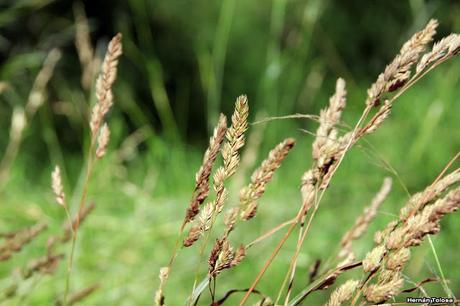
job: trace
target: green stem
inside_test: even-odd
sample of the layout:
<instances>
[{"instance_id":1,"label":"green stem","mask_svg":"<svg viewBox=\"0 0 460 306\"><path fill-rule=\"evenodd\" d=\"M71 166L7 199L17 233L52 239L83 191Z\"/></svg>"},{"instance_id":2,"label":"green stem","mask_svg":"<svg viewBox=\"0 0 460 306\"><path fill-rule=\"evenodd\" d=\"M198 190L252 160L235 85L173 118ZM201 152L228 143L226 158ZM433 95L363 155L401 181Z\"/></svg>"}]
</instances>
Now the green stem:
<instances>
[{"instance_id":1,"label":"green stem","mask_svg":"<svg viewBox=\"0 0 460 306\"><path fill-rule=\"evenodd\" d=\"M428 236L428 240L433 254L435 259L436 264L442 280L442 285L444 290L450 299L451 298L456 299L451 289L449 288L440 263L435 247L430 236Z\"/></svg>"},{"instance_id":2,"label":"green stem","mask_svg":"<svg viewBox=\"0 0 460 306\"><path fill-rule=\"evenodd\" d=\"M66 286L64 296L64 306L68 305L67 303L67 299L70 289L71 275L74 259L75 249L78 233L80 222L80 217L84 209L87 196L88 188L91 175L93 167L93 160L94 158L92 153L94 150L95 141L95 137L92 137L90 146L88 154L88 161L86 171L86 175L81 196L79 208L76 219L75 227L73 224L71 219L70 224L73 235L72 236L72 241L66 281Z\"/></svg>"}]
</instances>

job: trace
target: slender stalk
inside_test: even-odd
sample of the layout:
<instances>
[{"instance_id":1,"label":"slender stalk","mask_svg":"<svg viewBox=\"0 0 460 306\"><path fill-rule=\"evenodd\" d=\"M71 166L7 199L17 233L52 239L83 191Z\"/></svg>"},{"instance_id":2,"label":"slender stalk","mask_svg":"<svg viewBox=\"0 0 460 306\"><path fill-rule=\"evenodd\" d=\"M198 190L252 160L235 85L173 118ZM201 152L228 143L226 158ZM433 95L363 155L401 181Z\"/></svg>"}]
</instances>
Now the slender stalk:
<instances>
[{"instance_id":1,"label":"slender stalk","mask_svg":"<svg viewBox=\"0 0 460 306\"><path fill-rule=\"evenodd\" d=\"M64 298L64 304L65 304L67 300L67 296L70 288L70 279L71 269L73 261L73 257L72 254L69 258L67 274L66 279L65 291ZM72 240L74 240L75 234L75 232L73 226L73 222L67 205L64 202L64 208L70 227L71 234L72 236Z\"/></svg>"},{"instance_id":2,"label":"slender stalk","mask_svg":"<svg viewBox=\"0 0 460 306\"><path fill-rule=\"evenodd\" d=\"M284 244L287 240L297 224L299 223L300 218L306 210L306 206L304 205L303 204L302 208L296 217L294 222L291 224L286 233L278 244L275 249L271 254L269 258L266 262L261 270L241 301L239 305L242 306L246 302L249 297L251 293L255 288L257 284L263 276L266 271L271 263L279 252Z\"/></svg>"},{"instance_id":3,"label":"slender stalk","mask_svg":"<svg viewBox=\"0 0 460 306\"><path fill-rule=\"evenodd\" d=\"M452 291L448 286L446 279L444 275L443 270L434 245L432 240L430 236L428 234L428 239L432 252L434 256L437 267L441 277L442 283L443 288L445 292L448 296L450 298L456 299Z\"/></svg>"},{"instance_id":4,"label":"slender stalk","mask_svg":"<svg viewBox=\"0 0 460 306\"><path fill-rule=\"evenodd\" d=\"M289 220L282 223L273 228L260 236L248 244L246 245L246 249L247 249L260 242L271 236L280 230L288 225L290 225L296 221L296 218Z\"/></svg>"},{"instance_id":5,"label":"slender stalk","mask_svg":"<svg viewBox=\"0 0 460 306\"><path fill-rule=\"evenodd\" d=\"M70 288L71 276L74 260L75 252L75 248L78 235L78 231L80 223L80 218L85 206L90 178L92 173L93 165L93 154L95 142L95 139L92 138L88 154L88 159L85 179L81 196L79 208L76 218L75 226L74 227L71 220L70 227L72 230L72 239L70 255L67 272L65 292L64 295L64 306L68 305L67 300Z\"/></svg>"},{"instance_id":6,"label":"slender stalk","mask_svg":"<svg viewBox=\"0 0 460 306\"><path fill-rule=\"evenodd\" d=\"M301 227L299 231L298 241L297 244L297 248L299 248L298 252L294 258L292 258L292 268L289 269L287 275L286 273L285 281L289 280L288 290L285 299L285 305L288 305L289 300L292 290L294 281L295 273L295 268L297 264L297 259L300 252L300 246L305 238L306 233L316 212L318 208L318 201L317 197L318 191L317 186L315 192L314 206L314 210L310 218L306 228L304 230L306 214L302 218ZM283 282L283 286L280 290L279 297L280 297L283 290L284 290L285 282ZM289 270L291 273L289 277Z\"/></svg>"},{"instance_id":7,"label":"slender stalk","mask_svg":"<svg viewBox=\"0 0 460 306\"><path fill-rule=\"evenodd\" d=\"M199 266L200 268L202 261L203 263L203 255L208 241L214 225L216 217L217 217L217 209L218 208L214 209L211 221L210 226L201 244L199 252L199 263L196 267L195 272L194 282L193 284L191 298L195 290L198 282ZM215 278L214 276L214 282L215 280L216 276Z\"/></svg>"}]
</instances>

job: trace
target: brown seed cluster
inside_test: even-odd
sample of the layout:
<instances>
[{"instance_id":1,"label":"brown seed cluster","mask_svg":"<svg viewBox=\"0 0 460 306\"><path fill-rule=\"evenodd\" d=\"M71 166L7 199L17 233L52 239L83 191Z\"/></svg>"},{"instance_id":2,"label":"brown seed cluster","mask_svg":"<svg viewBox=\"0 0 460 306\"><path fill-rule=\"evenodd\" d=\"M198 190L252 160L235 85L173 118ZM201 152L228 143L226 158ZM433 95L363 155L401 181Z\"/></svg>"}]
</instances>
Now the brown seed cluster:
<instances>
[{"instance_id":1,"label":"brown seed cluster","mask_svg":"<svg viewBox=\"0 0 460 306\"><path fill-rule=\"evenodd\" d=\"M215 277L222 271L233 267L237 265L244 259L246 252L245 245L240 245L235 252L229 242L226 236L221 239L217 239L210 254L208 261L209 271L209 276Z\"/></svg>"},{"instance_id":2,"label":"brown seed cluster","mask_svg":"<svg viewBox=\"0 0 460 306\"><path fill-rule=\"evenodd\" d=\"M328 108L322 110L319 120L320 125L317 130L317 134L312 146L312 156L315 162L311 169L307 170L302 177L301 190L303 205L305 212L309 210L312 205L317 188L323 189L327 187L328 183L327 175L334 168L337 162L348 143L349 135L347 134L338 138L338 131L335 127L339 122L343 110L346 104L346 96L345 81L339 78L336 83L335 93L330 99Z\"/></svg>"},{"instance_id":3,"label":"brown seed cluster","mask_svg":"<svg viewBox=\"0 0 460 306\"><path fill-rule=\"evenodd\" d=\"M13 254L21 251L24 246L30 242L39 235L42 231L46 229L46 224L42 223L38 223L34 225L34 226L10 233L7 235L5 241L0 246L0 261L5 261L11 258Z\"/></svg>"},{"instance_id":4,"label":"brown seed cluster","mask_svg":"<svg viewBox=\"0 0 460 306\"><path fill-rule=\"evenodd\" d=\"M368 97L366 103L368 105L377 106L383 94L392 92L403 86L409 79L411 75L411 68L417 61L420 55L425 49L427 45L431 42L435 34L438 23L436 20L431 20L422 31L416 33L404 44L399 53L391 63L385 68L384 72L379 75L376 82L372 85L368 91Z\"/></svg>"},{"instance_id":5,"label":"brown seed cluster","mask_svg":"<svg viewBox=\"0 0 460 306\"><path fill-rule=\"evenodd\" d=\"M329 301L324 305L327 306L339 306L343 304L345 302L351 299L355 291L359 284L359 281L355 280L348 280L331 294Z\"/></svg>"},{"instance_id":6,"label":"brown seed cluster","mask_svg":"<svg viewBox=\"0 0 460 306\"><path fill-rule=\"evenodd\" d=\"M209 193L209 180L212 170L214 164L219 152L227 130L227 126L226 117L221 113L217 126L215 127L213 135L210 139L209 145L204 155L202 165L196 175L195 189L193 195L186 213L185 222L186 223L193 221L195 217L199 212L199 207L206 199Z\"/></svg>"},{"instance_id":7,"label":"brown seed cluster","mask_svg":"<svg viewBox=\"0 0 460 306\"><path fill-rule=\"evenodd\" d=\"M404 44L395 59L388 65L368 91L365 109L354 129L341 135L337 127L346 104L345 80L337 79L334 95L330 98L328 107L320 112L318 129L312 147L313 166L303 174L301 186L302 205L295 218L279 225L256 239L255 242L260 242L288 224L289 229L243 297L241 304L245 303L250 294L256 292L255 288L271 262L297 225L301 226L297 247L300 251L314 213L308 223L304 222L309 209L315 204L315 214L319 203L316 196L320 190L319 201L347 151L363 137L376 131L390 115L394 102L408 88L417 82L428 71L460 51L458 34L449 36L433 46L432 50L421 56L427 46L433 39L438 24L436 20L431 20L422 31L417 32ZM382 303L400 293L404 284L402 270L410 259L412 247L420 244L427 235L439 232L441 219L447 214L454 212L460 204L460 188L447 190L460 180L460 168L448 175L439 179L424 191L413 196L401 210L399 220L391 221L385 228L374 235L375 246L362 261L355 262L352 247L353 242L363 236L391 189L391 179L386 179L371 203L358 218L353 227L343 236L338 258L342 261L337 267L317 277L307 293L327 288L335 282L339 275L348 270L361 266L366 274L363 281L349 280L334 291L326 305L340 305L353 298L353 306L363 296L368 303ZM214 172L212 182L215 198L207 202L200 208L210 191L209 179L212 173L212 166L221 146L213 151L210 144L197 178L196 190L187 214L189 221L194 221L183 243L184 246L191 246L206 232L210 233L218 215L222 212L229 196L226 187L227 181L236 171L240 162L239 151L245 143L244 134L247 128L248 107L246 97L242 96L237 99L231 125L226 132L218 133L218 127L213 136L226 134L226 140L222 147L223 165ZM253 218L257 211L258 201L279 166L294 145L294 140L287 139L274 148L252 175L250 183L240 191L240 205L229 209L224 217L225 232L215 242L208 258L208 278L215 278L223 271L237 265L244 259L248 247L254 244L242 245L235 250L229 240L229 235L234 229L239 215L244 221ZM285 301L287 305L293 284L297 252L292 261L285 281L289 286ZM157 305L164 305L164 297L161 292L157 299ZM215 291L209 286L213 303ZM213 156L210 166L206 166L209 156ZM265 297L260 303L266 303ZM202 250L207 246L204 242Z\"/></svg>"},{"instance_id":8,"label":"brown seed cluster","mask_svg":"<svg viewBox=\"0 0 460 306\"><path fill-rule=\"evenodd\" d=\"M457 181L457 169L455 171L441 179L436 183L426 188L423 192L416 194L410 198L408 202L401 210L400 215L404 217L399 221L391 221L384 230L376 234L375 240L379 245L374 248L366 257L363 261L363 270L367 273L372 273L380 269L379 279L376 283L367 285L363 289L363 293L367 301L374 303L379 303L385 301L399 293L402 287L404 281L401 275L401 271L409 260L411 255L410 248L421 244L426 236L435 234L440 231L440 221L447 214L455 212L458 208L460 204L460 187L453 189L442 197L442 192ZM408 212L414 213L410 217Z\"/></svg>"},{"instance_id":9,"label":"brown seed cluster","mask_svg":"<svg viewBox=\"0 0 460 306\"><path fill-rule=\"evenodd\" d=\"M110 42L101 67L101 72L96 82L96 96L98 101L93 108L91 114L90 125L93 138L95 138L101 126L105 116L108 112L113 104L113 99L112 86L116 79L117 73L118 60L122 53L122 44L121 42L122 36L119 32Z\"/></svg>"},{"instance_id":10,"label":"brown seed cluster","mask_svg":"<svg viewBox=\"0 0 460 306\"><path fill-rule=\"evenodd\" d=\"M190 229L188 234L183 243L184 247L190 247L199 239L204 232L208 231L214 222L216 215L221 213L228 196L228 192L225 187L224 183L236 172L240 160L239 151L244 145L245 141L244 134L248 126L247 121L249 110L248 104L246 96L241 96L236 99L234 114L232 116L232 124L225 133L227 141L224 144L222 150L223 165L216 170L213 176L213 189L215 193L215 199L206 204L197 221ZM193 209L197 206L195 202L193 205L189 205L187 216L192 214L199 211ZM206 181L206 187L203 187L203 190L209 190L208 181ZM210 169L208 177L211 171Z\"/></svg>"}]
</instances>

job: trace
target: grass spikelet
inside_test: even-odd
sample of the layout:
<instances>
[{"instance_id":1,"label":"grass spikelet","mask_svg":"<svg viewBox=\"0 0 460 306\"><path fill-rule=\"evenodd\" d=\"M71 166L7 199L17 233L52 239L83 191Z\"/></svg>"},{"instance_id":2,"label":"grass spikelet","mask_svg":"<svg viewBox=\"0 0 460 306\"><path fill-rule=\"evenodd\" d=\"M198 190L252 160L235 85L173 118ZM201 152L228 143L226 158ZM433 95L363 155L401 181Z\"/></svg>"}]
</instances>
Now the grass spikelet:
<instances>
[{"instance_id":1,"label":"grass spikelet","mask_svg":"<svg viewBox=\"0 0 460 306\"><path fill-rule=\"evenodd\" d=\"M221 248L213 269L209 272L211 276L216 277L222 270L230 268L232 266L232 262L234 259L235 254L227 238L225 236L223 239L222 246Z\"/></svg>"},{"instance_id":2,"label":"grass spikelet","mask_svg":"<svg viewBox=\"0 0 460 306\"><path fill-rule=\"evenodd\" d=\"M113 102L112 86L116 78L117 74L118 59L122 53L122 44L121 42L122 36L119 32L110 42L101 67L101 72L96 82L96 95L98 102L93 108L91 114L90 125L93 138L95 138L105 116L112 106Z\"/></svg>"},{"instance_id":3,"label":"grass spikelet","mask_svg":"<svg viewBox=\"0 0 460 306\"><path fill-rule=\"evenodd\" d=\"M74 7L74 13L76 21L75 24L75 44L80 63L83 70L82 72L81 83L84 89L88 89L90 88L93 76L94 66L94 50L91 41L90 32L90 28L84 9L82 5L76 4Z\"/></svg>"},{"instance_id":4,"label":"grass spikelet","mask_svg":"<svg viewBox=\"0 0 460 306\"><path fill-rule=\"evenodd\" d=\"M419 54L425 50L427 45L432 41L435 34L436 34L436 30L439 24L436 19L430 19L424 29L414 34L402 47L400 51L401 54L406 53L411 51L415 51Z\"/></svg>"},{"instance_id":5,"label":"grass spikelet","mask_svg":"<svg viewBox=\"0 0 460 306\"><path fill-rule=\"evenodd\" d=\"M71 306L81 302L86 298L92 294L94 292L100 288L101 287L97 284L95 284L84 288L70 295L67 305Z\"/></svg>"},{"instance_id":6,"label":"grass spikelet","mask_svg":"<svg viewBox=\"0 0 460 306\"><path fill-rule=\"evenodd\" d=\"M392 297L399 293L404 283L403 279L399 273L392 273L390 279L385 281L380 282L376 284L372 284L364 288L363 292L364 296L368 302L375 303L381 303L386 301Z\"/></svg>"},{"instance_id":7,"label":"grass spikelet","mask_svg":"<svg viewBox=\"0 0 460 306\"><path fill-rule=\"evenodd\" d=\"M423 55L421 59L416 68L416 71L419 72L424 70L428 67L439 62L444 60L458 53L460 49L460 34L451 34L450 35L440 40L439 42L435 43L431 51Z\"/></svg>"},{"instance_id":8,"label":"grass spikelet","mask_svg":"<svg viewBox=\"0 0 460 306\"><path fill-rule=\"evenodd\" d=\"M342 111L346 105L346 95L345 82L343 79L339 78L336 83L335 94L330 98L329 105L326 109L321 110L319 121L320 125L316 133L316 138L312 146L312 155L315 160L317 160L320 158L322 149L331 141L334 141L337 132L334 128L335 125L339 123Z\"/></svg>"},{"instance_id":9,"label":"grass spikelet","mask_svg":"<svg viewBox=\"0 0 460 306\"><path fill-rule=\"evenodd\" d=\"M385 264L385 268L389 270L393 270L397 271L399 270L409 261L411 253L409 248L403 248L395 252L391 252L388 256L388 258Z\"/></svg>"},{"instance_id":10,"label":"grass spikelet","mask_svg":"<svg viewBox=\"0 0 460 306\"><path fill-rule=\"evenodd\" d=\"M55 196L55 199L57 203L63 206L65 205L65 193L64 193L60 169L57 165L52 173L52 189Z\"/></svg>"},{"instance_id":11,"label":"grass spikelet","mask_svg":"<svg viewBox=\"0 0 460 306\"><path fill-rule=\"evenodd\" d=\"M0 246L0 261L5 261L11 258L12 255L21 251L24 246L30 242L36 237L43 231L47 228L47 225L43 223L38 223L33 226L16 232L1 245Z\"/></svg>"},{"instance_id":12,"label":"grass spikelet","mask_svg":"<svg viewBox=\"0 0 460 306\"><path fill-rule=\"evenodd\" d=\"M159 274L160 284L159 289L156 291L155 296L155 305L157 306L161 306L165 305L165 298L163 292L163 287L166 282L167 278L168 280L170 268L168 267L162 267L160 270Z\"/></svg>"},{"instance_id":13,"label":"grass spikelet","mask_svg":"<svg viewBox=\"0 0 460 306\"><path fill-rule=\"evenodd\" d=\"M186 212L185 223L192 221L199 212L199 207L206 199L209 193L209 177L210 177L213 165L216 159L227 130L227 126L226 117L221 114L217 126L215 127L213 135L210 139L209 145L204 155L202 165L196 175L196 180L195 189L193 195Z\"/></svg>"},{"instance_id":14,"label":"grass spikelet","mask_svg":"<svg viewBox=\"0 0 460 306\"><path fill-rule=\"evenodd\" d=\"M400 211L400 220L405 222L409 217L413 216L421 209L426 205L433 200L440 194L455 183L460 182L460 169L458 169L443 177L420 193L414 194L408 202Z\"/></svg>"},{"instance_id":15,"label":"grass spikelet","mask_svg":"<svg viewBox=\"0 0 460 306\"><path fill-rule=\"evenodd\" d=\"M31 261L28 265L26 269L22 273L24 279L28 279L34 274L38 272L44 274L52 274L57 267L60 261L64 258L64 254L54 255L49 254L47 255Z\"/></svg>"},{"instance_id":16,"label":"grass spikelet","mask_svg":"<svg viewBox=\"0 0 460 306\"><path fill-rule=\"evenodd\" d=\"M248 220L255 216L257 209L257 201L263 194L268 183L272 178L274 173L279 167L283 161L295 144L295 140L290 137L279 144L269 153L268 157L264 160L259 168L255 170L255 171L251 177L251 183L242 189L240 193L241 217L244 220Z\"/></svg>"},{"instance_id":17,"label":"grass spikelet","mask_svg":"<svg viewBox=\"0 0 460 306\"><path fill-rule=\"evenodd\" d=\"M386 246L381 245L376 247L373 250L367 254L363 261L363 268L364 272L370 272L374 271L379 268L382 260L384 256L387 251L385 247Z\"/></svg>"},{"instance_id":18,"label":"grass spikelet","mask_svg":"<svg viewBox=\"0 0 460 306\"><path fill-rule=\"evenodd\" d=\"M200 218L197 225L193 225L183 243L183 245L187 247L192 245L199 239L202 234L210 229L215 221L216 215L221 213L228 196L228 193L223 183L234 174L239 164L239 149L244 146L245 141L244 134L248 126L247 119L249 110L246 96L241 96L236 99L235 110L232 116L232 123L226 132L226 136L227 140L222 149L222 154L224 165L218 168L215 172L213 178L213 186L216 196L215 201L211 202L206 205L207 209L201 213ZM186 220L188 219L189 213L195 212L196 202L189 206L187 213Z\"/></svg>"},{"instance_id":19,"label":"grass spikelet","mask_svg":"<svg viewBox=\"0 0 460 306\"><path fill-rule=\"evenodd\" d=\"M225 227L225 234L227 237L229 233L233 230L238 218L239 212L240 211L238 207L232 207L225 215L224 221Z\"/></svg>"},{"instance_id":20,"label":"grass spikelet","mask_svg":"<svg viewBox=\"0 0 460 306\"><path fill-rule=\"evenodd\" d=\"M96 156L99 160L100 159L106 154L108 144L110 136L110 131L108 126L107 123L104 123L101 128L99 133L97 149L96 150Z\"/></svg>"},{"instance_id":21,"label":"grass spikelet","mask_svg":"<svg viewBox=\"0 0 460 306\"><path fill-rule=\"evenodd\" d=\"M329 300L325 305L326 306L339 306L346 301L352 298L354 292L359 284L359 280L348 280L342 285L333 292Z\"/></svg>"},{"instance_id":22,"label":"grass spikelet","mask_svg":"<svg viewBox=\"0 0 460 306\"><path fill-rule=\"evenodd\" d=\"M426 45L431 42L436 32L437 22L436 20L430 20L425 28L421 31L416 33L404 44L399 53L391 63L385 68L384 72L379 75L376 82L369 88L366 104L370 106L377 106L383 94L395 91L404 85L411 76L410 70L417 61L421 52L424 50Z\"/></svg>"},{"instance_id":23,"label":"grass spikelet","mask_svg":"<svg viewBox=\"0 0 460 306\"><path fill-rule=\"evenodd\" d=\"M249 111L247 97L243 95L237 98L235 105L235 110L232 116L232 123L226 134L227 141L223 147L222 154L224 161L225 176L228 178L234 174L239 164L239 157L238 150L244 146L245 141L244 134L248 126L247 120Z\"/></svg>"}]
</instances>

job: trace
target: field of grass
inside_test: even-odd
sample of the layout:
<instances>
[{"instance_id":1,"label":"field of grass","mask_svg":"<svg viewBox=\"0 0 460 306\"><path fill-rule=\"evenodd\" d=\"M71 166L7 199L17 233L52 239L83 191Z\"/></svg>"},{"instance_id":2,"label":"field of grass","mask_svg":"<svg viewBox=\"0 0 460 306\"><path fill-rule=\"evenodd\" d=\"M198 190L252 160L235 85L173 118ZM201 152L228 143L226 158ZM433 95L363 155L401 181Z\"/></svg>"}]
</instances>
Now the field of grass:
<instances>
[{"instance_id":1,"label":"field of grass","mask_svg":"<svg viewBox=\"0 0 460 306\"><path fill-rule=\"evenodd\" d=\"M460 32L458 17L460 5L441 1L413 1L381 7L369 5L356 12L358 4L345 5L338 1L247 1L226 0L208 6L206 1L161 1L153 2L132 0L125 3L119 1L106 13L95 4L86 7L97 64L102 60L108 40L117 32L123 33L123 51L117 80L113 86L114 106L107 119L112 134L108 154L95 165L88 192L88 200L96 207L79 229L71 281L71 293L97 283L99 288L83 301L81 305L153 305L160 267L167 265L195 184L195 177L219 111L231 116L235 99L239 94L247 94L250 108L248 142L241 155L244 162L229 185L229 205L238 204L238 190L249 182L250 175L273 147L285 138L293 136L298 142L268 185L255 219L237 226L231 237L232 244L248 243L276 225L295 216L301 204L301 176L312 165L311 146L318 123L305 118L272 120L254 124L261 119L298 113L315 115L328 104L337 76L347 81L348 96L340 127L347 131L355 124L365 106L366 91L412 33L423 27L429 18L437 18L441 24L437 40L451 32ZM0 182L0 233L16 230L44 221L49 227L8 261L0 261L0 305L51 305L64 294L70 243L58 248L66 257L51 275L40 273L20 283L13 298L6 298L7 291L30 261L45 254L48 236L60 234L67 215L52 195L50 175L55 165L60 165L70 210L77 213L85 175L85 160L90 140L88 122L90 105L96 103L94 92L95 75L87 88L80 80L85 66L80 66L74 42L76 20L84 6L69 9L54 1L10 1L0 16L0 81L0 159L7 154L13 113L26 109L35 79L51 49L59 48L62 55L43 90L43 103L28 120L13 158L6 163L8 170ZM327 190L298 259L294 295L308 285L309 271L317 259L326 259L378 190L385 176L393 177L393 189L364 237L354 244L356 256L362 259L373 246L373 233L392 221L409 197L432 183L460 148L459 114L460 58L453 58L435 69L398 99L389 118L375 134L367 136L348 152ZM442 274L455 295L460 296L460 268L457 257L460 250L460 216L455 213L443 218L441 232L431 237L436 253L427 241L413 249L411 259L404 270L408 287L427 278L438 278L422 287L432 296L447 296L440 279ZM206 276L207 266L195 247L181 249L165 289L166 305L182 305L191 292L196 272L201 280ZM251 249L241 264L219 276L217 287L218 299L230 290L248 288L283 234L283 230ZM296 229L256 289L275 299L296 247L298 233ZM303 305L321 305L327 300L334 287L312 294ZM237 305L244 293L236 293L225 304ZM349 271L338 283L350 277L361 277L360 271ZM199 304L205 305L209 298L206 294ZM14 37L22 30L23 40ZM457 160L450 169L460 167ZM417 291L406 296L420 296Z\"/></svg>"}]
</instances>

